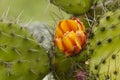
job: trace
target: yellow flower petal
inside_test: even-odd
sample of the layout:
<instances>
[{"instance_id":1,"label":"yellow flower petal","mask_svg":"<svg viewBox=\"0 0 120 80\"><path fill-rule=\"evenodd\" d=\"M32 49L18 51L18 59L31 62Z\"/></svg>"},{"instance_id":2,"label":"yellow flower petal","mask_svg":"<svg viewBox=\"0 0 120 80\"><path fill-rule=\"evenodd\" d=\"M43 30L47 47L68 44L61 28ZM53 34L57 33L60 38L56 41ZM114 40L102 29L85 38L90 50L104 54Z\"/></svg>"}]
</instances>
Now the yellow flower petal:
<instances>
[{"instance_id":1,"label":"yellow flower petal","mask_svg":"<svg viewBox=\"0 0 120 80\"><path fill-rule=\"evenodd\" d=\"M78 19L74 17L75 18L71 18L76 21L74 22L77 22L79 25L78 24L79 30L85 31L85 27L82 22Z\"/></svg>"},{"instance_id":2,"label":"yellow flower petal","mask_svg":"<svg viewBox=\"0 0 120 80\"><path fill-rule=\"evenodd\" d=\"M58 38L63 36L63 32L61 31L59 27L56 28L55 37L57 37Z\"/></svg>"},{"instance_id":3,"label":"yellow flower petal","mask_svg":"<svg viewBox=\"0 0 120 80\"><path fill-rule=\"evenodd\" d=\"M75 40L76 36L75 32L71 31L72 32L69 32L67 36L69 36L70 39L73 45L77 45L76 44Z\"/></svg>"},{"instance_id":4,"label":"yellow flower petal","mask_svg":"<svg viewBox=\"0 0 120 80\"><path fill-rule=\"evenodd\" d=\"M65 51L70 52L74 50L74 46L68 36L64 36L62 40L63 42L63 46L65 47Z\"/></svg>"},{"instance_id":5,"label":"yellow flower petal","mask_svg":"<svg viewBox=\"0 0 120 80\"><path fill-rule=\"evenodd\" d=\"M77 38L80 43L81 43L81 47L82 46L86 44L86 36L84 32L79 30L80 31L76 31Z\"/></svg>"},{"instance_id":6,"label":"yellow flower petal","mask_svg":"<svg viewBox=\"0 0 120 80\"><path fill-rule=\"evenodd\" d=\"M74 21L76 20L66 20L66 22L69 27L69 29L74 31L78 30L78 24Z\"/></svg>"},{"instance_id":7,"label":"yellow flower petal","mask_svg":"<svg viewBox=\"0 0 120 80\"><path fill-rule=\"evenodd\" d=\"M60 50L64 51L65 49L62 43L62 42L61 38L56 38L54 41L55 45L57 45Z\"/></svg>"},{"instance_id":8,"label":"yellow flower petal","mask_svg":"<svg viewBox=\"0 0 120 80\"><path fill-rule=\"evenodd\" d=\"M63 20L62 22L61 20L61 24L59 26L64 33L67 33L65 32L70 31L68 24L67 24L66 20Z\"/></svg>"},{"instance_id":9,"label":"yellow flower petal","mask_svg":"<svg viewBox=\"0 0 120 80\"><path fill-rule=\"evenodd\" d=\"M65 52L66 55L69 56L76 54L81 51L81 50L84 46L86 43L86 39L85 28L82 22L75 18L74 19L68 20L64 20L60 21L57 28L56 29L55 33L54 42L57 47L64 52Z\"/></svg>"}]
</instances>

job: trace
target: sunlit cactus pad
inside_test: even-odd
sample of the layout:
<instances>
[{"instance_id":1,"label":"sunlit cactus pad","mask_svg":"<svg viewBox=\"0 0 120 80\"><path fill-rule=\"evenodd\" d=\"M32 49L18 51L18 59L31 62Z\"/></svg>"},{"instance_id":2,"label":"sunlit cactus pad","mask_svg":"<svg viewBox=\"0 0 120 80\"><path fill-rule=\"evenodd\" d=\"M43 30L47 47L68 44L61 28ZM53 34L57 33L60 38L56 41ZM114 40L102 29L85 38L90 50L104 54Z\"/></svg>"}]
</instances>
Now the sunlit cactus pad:
<instances>
[{"instance_id":1,"label":"sunlit cactus pad","mask_svg":"<svg viewBox=\"0 0 120 80\"><path fill-rule=\"evenodd\" d=\"M28 33L25 29L21 27L16 24L12 23L9 23L3 22L1 20L0 25L0 80L38 80L38 79L40 80L47 74L49 70L48 65L48 60L47 55L44 49L40 46L38 44L32 36L32 35Z\"/></svg>"},{"instance_id":2,"label":"sunlit cactus pad","mask_svg":"<svg viewBox=\"0 0 120 80\"><path fill-rule=\"evenodd\" d=\"M90 54L92 55L90 61L90 74L91 72L90 77L91 75L90 80L119 80L120 78L120 72L119 74L120 68L119 70L120 64L119 66L120 60L120 10L116 10L115 12L107 12L100 20L97 25L98 26L95 26L93 30L94 30L92 34L91 39L89 43L90 46L89 49Z\"/></svg>"},{"instance_id":3,"label":"sunlit cactus pad","mask_svg":"<svg viewBox=\"0 0 120 80\"><path fill-rule=\"evenodd\" d=\"M51 2L52 3L56 5L60 8L66 12L71 14L78 15L82 14L86 12L90 9L91 6L93 1L91 0L50 0Z\"/></svg>"}]
</instances>

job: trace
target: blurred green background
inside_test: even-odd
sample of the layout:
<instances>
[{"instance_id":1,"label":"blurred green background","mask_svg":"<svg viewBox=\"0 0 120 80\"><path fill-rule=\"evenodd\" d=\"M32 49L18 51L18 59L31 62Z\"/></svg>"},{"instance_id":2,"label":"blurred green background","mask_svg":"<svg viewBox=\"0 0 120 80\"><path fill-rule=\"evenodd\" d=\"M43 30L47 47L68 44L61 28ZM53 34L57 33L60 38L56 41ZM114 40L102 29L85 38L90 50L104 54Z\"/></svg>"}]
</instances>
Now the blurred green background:
<instances>
[{"instance_id":1,"label":"blurred green background","mask_svg":"<svg viewBox=\"0 0 120 80\"><path fill-rule=\"evenodd\" d=\"M67 18L71 17L70 16L70 15L64 12L57 7L51 4L50 4L49 0L0 0L0 16L3 16L4 12L7 13L4 11L8 11L8 13L7 18L11 20L16 20L18 16L20 16L19 18L21 22L37 21L44 22L48 24L54 24L55 22L56 21L60 19Z\"/></svg>"}]
</instances>

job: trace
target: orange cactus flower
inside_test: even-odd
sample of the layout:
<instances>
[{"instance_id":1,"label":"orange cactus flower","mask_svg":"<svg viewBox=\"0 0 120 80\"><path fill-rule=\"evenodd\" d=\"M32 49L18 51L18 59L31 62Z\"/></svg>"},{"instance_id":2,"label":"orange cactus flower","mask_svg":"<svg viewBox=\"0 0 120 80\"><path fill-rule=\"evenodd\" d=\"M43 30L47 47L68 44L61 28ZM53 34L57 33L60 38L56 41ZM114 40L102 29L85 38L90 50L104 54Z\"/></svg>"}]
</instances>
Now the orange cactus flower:
<instances>
[{"instance_id":1,"label":"orange cactus flower","mask_svg":"<svg viewBox=\"0 0 120 80\"><path fill-rule=\"evenodd\" d=\"M83 24L79 19L75 18L68 20L64 20L60 21L56 29L54 39L54 44L68 56L71 56L76 54L79 53L86 43L86 39L85 28Z\"/></svg>"}]
</instances>

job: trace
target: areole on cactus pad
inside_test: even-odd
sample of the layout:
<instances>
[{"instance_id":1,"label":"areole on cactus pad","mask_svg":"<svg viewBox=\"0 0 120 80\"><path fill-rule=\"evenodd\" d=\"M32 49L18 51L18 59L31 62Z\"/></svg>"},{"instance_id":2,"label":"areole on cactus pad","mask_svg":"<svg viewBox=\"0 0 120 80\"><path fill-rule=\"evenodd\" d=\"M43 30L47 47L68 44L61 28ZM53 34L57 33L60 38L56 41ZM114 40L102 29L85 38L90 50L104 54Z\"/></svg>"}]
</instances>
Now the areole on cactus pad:
<instances>
[{"instance_id":1,"label":"areole on cactus pad","mask_svg":"<svg viewBox=\"0 0 120 80\"><path fill-rule=\"evenodd\" d=\"M60 21L56 29L55 33L54 42L57 47L64 52L66 52L64 53L68 56L71 56L76 54L80 52L83 47L85 46L86 42L86 37L85 28L82 22L76 18L73 18L69 20L64 20Z\"/></svg>"}]
</instances>

